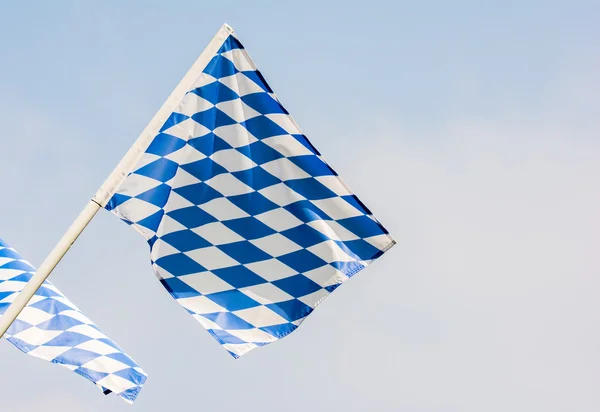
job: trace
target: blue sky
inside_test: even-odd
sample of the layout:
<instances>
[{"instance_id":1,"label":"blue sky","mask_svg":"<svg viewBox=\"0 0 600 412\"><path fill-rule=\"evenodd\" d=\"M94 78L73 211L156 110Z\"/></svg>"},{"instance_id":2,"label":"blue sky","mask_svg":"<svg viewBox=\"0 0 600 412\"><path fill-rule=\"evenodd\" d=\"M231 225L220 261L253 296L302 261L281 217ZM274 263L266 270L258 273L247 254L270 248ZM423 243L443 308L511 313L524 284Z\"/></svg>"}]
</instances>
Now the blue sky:
<instances>
[{"instance_id":1,"label":"blue sky","mask_svg":"<svg viewBox=\"0 0 600 412\"><path fill-rule=\"evenodd\" d=\"M105 211L98 215L53 274L52 281L147 370L149 379L137 402L130 407L114 396L104 397L91 385L68 371L24 355L5 342L0 342L0 384L3 408L21 411L151 411L197 409L227 411L294 411L357 410L434 412L507 411L596 411L600 405L600 324L598 247L600 228L600 139L600 58L596 44L600 34L600 4L595 1L456 1L256 2L130 1L126 2L30 1L0 2L0 123L0 175L4 176L0 207L0 235L37 266L113 168L223 22L231 24L276 93L323 155L400 242L387 255L338 290L297 332L236 362L165 293L152 274L146 245L139 235Z\"/></svg>"}]
</instances>

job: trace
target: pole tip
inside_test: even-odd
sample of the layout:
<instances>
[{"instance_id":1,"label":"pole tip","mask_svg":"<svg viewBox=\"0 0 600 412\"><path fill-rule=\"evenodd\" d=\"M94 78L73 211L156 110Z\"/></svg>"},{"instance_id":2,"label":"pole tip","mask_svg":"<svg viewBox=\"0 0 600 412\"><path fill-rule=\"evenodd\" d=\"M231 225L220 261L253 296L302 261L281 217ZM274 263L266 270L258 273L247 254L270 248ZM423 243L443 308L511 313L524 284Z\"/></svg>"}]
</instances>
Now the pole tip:
<instances>
[{"instance_id":1,"label":"pole tip","mask_svg":"<svg viewBox=\"0 0 600 412\"><path fill-rule=\"evenodd\" d=\"M234 29L229 25L230 24L224 23L222 27L225 30L231 34L232 33L234 33Z\"/></svg>"}]
</instances>

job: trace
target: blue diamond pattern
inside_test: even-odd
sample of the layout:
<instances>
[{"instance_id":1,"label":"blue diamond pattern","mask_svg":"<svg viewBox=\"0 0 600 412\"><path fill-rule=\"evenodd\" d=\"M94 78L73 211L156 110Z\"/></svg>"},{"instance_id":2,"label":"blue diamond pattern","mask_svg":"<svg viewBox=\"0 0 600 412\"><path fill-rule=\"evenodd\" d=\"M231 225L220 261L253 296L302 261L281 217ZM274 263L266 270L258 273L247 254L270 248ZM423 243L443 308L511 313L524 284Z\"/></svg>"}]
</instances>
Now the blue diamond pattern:
<instances>
[{"instance_id":1,"label":"blue diamond pattern","mask_svg":"<svg viewBox=\"0 0 600 412\"><path fill-rule=\"evenodd\" d=\"M150 244L154 268L166 289L235 357L288 335L340 284L380 256L394 244L392 237L342 181L302 132L267 83L235 35L231 34L218 46L216 54L203 56L208 63L180 102L173 102L175 108L149 145L139 164L117 189L106 207L127 223L138 228Z\"/></svg>"},{"instance_id":2,"label":"blue diamond pattern","mask_svg":"<svg viewBox=\"0 0 600 412\"><path fill-rule=\"evenodd\" d=\"M70 301L55 288L50 282L46 281L11 326L5 336L7 340L23 352L35 357L66 367L97 385L106 394L113 392L129 403L133 402L144 384L147 376L135 361L128 356L111 340L107 337ZM35 269L4 241L0 239L0 290L6 289L10 292L0 292L0 317L32 276Z\"/></svg>"}]
</instances>

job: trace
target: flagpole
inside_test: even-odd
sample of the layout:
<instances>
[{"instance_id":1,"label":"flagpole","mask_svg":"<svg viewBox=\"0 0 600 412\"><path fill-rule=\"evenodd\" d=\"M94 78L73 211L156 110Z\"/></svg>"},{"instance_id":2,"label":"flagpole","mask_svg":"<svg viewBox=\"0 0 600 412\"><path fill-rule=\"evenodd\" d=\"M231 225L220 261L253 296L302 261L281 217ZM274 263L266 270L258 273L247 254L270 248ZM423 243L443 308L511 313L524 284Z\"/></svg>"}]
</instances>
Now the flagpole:
<instances>
[{"instance_id":1,"label":"flagpole","mask_svg":"<svg viewBox=\"0 0 600 412\"><path fill-rule=\"evenodd\" d=\"M0 340L5 333L70 248L95 215L99 209L105 207L121 183L133 169L147 149L151 142L177 106L227 38L235 31L228 25L224 24L198 58L171 94L140 135L133 145L64 235L59 242L40 266L37 271L6 311L0 318Z\"/></svg>"},{"instance_id":2,"label":"flagpole","mask_svg":"<svg viewBox=\"0 0 600 412\"><path fill-rule=\"evenodd\" d=\"M99 204L91 200L85 207L54 248L39 267L38 269L6 311L0 318L0 338L5 334L8 329L45 281L50 274L95 215L100 208Z\"/></svg>"}]
</instances>

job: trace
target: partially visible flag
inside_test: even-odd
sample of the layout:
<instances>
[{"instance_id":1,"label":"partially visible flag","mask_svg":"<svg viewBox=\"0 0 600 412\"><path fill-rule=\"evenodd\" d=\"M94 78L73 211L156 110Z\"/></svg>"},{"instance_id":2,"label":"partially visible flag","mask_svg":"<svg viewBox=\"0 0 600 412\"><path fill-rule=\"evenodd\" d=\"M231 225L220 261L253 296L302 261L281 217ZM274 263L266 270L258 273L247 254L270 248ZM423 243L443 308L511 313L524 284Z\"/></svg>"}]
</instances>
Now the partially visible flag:
<instances>
[{"instance_id":1,"label":"partially visible flag","mask_svg":"<svg viewBox=\"0 0 600 412\"><path fill-rule=\"evenodd\" d=\"M114 392L130 404L135 400L147 377L143 370L111 340L69 300L63 295L49 282L45 282L9 329L6 335L7 340L25 353L63 366L93 382L106 394ZM0 315L2 315L36 270L14 250L0 239Z\"/></svg>"},{"instance_id":2,"label":"partially visible flag","mask_svg":"<svg viewBox=\"0 0 600 412\"><path fill-rule=\"evenodd\" d=\"M174 298L207 329L217 341L235 357L284 337L296 329L315 307L341 284L388 250L395 242L387 231L326 162L280 102L231 29L224 26L147 128L132 152L140 153L116 188L105 189L104 193L112 196L106 207L142 234L150 244L152 265L161 282Z\"/></svg>"}]
</instances>

